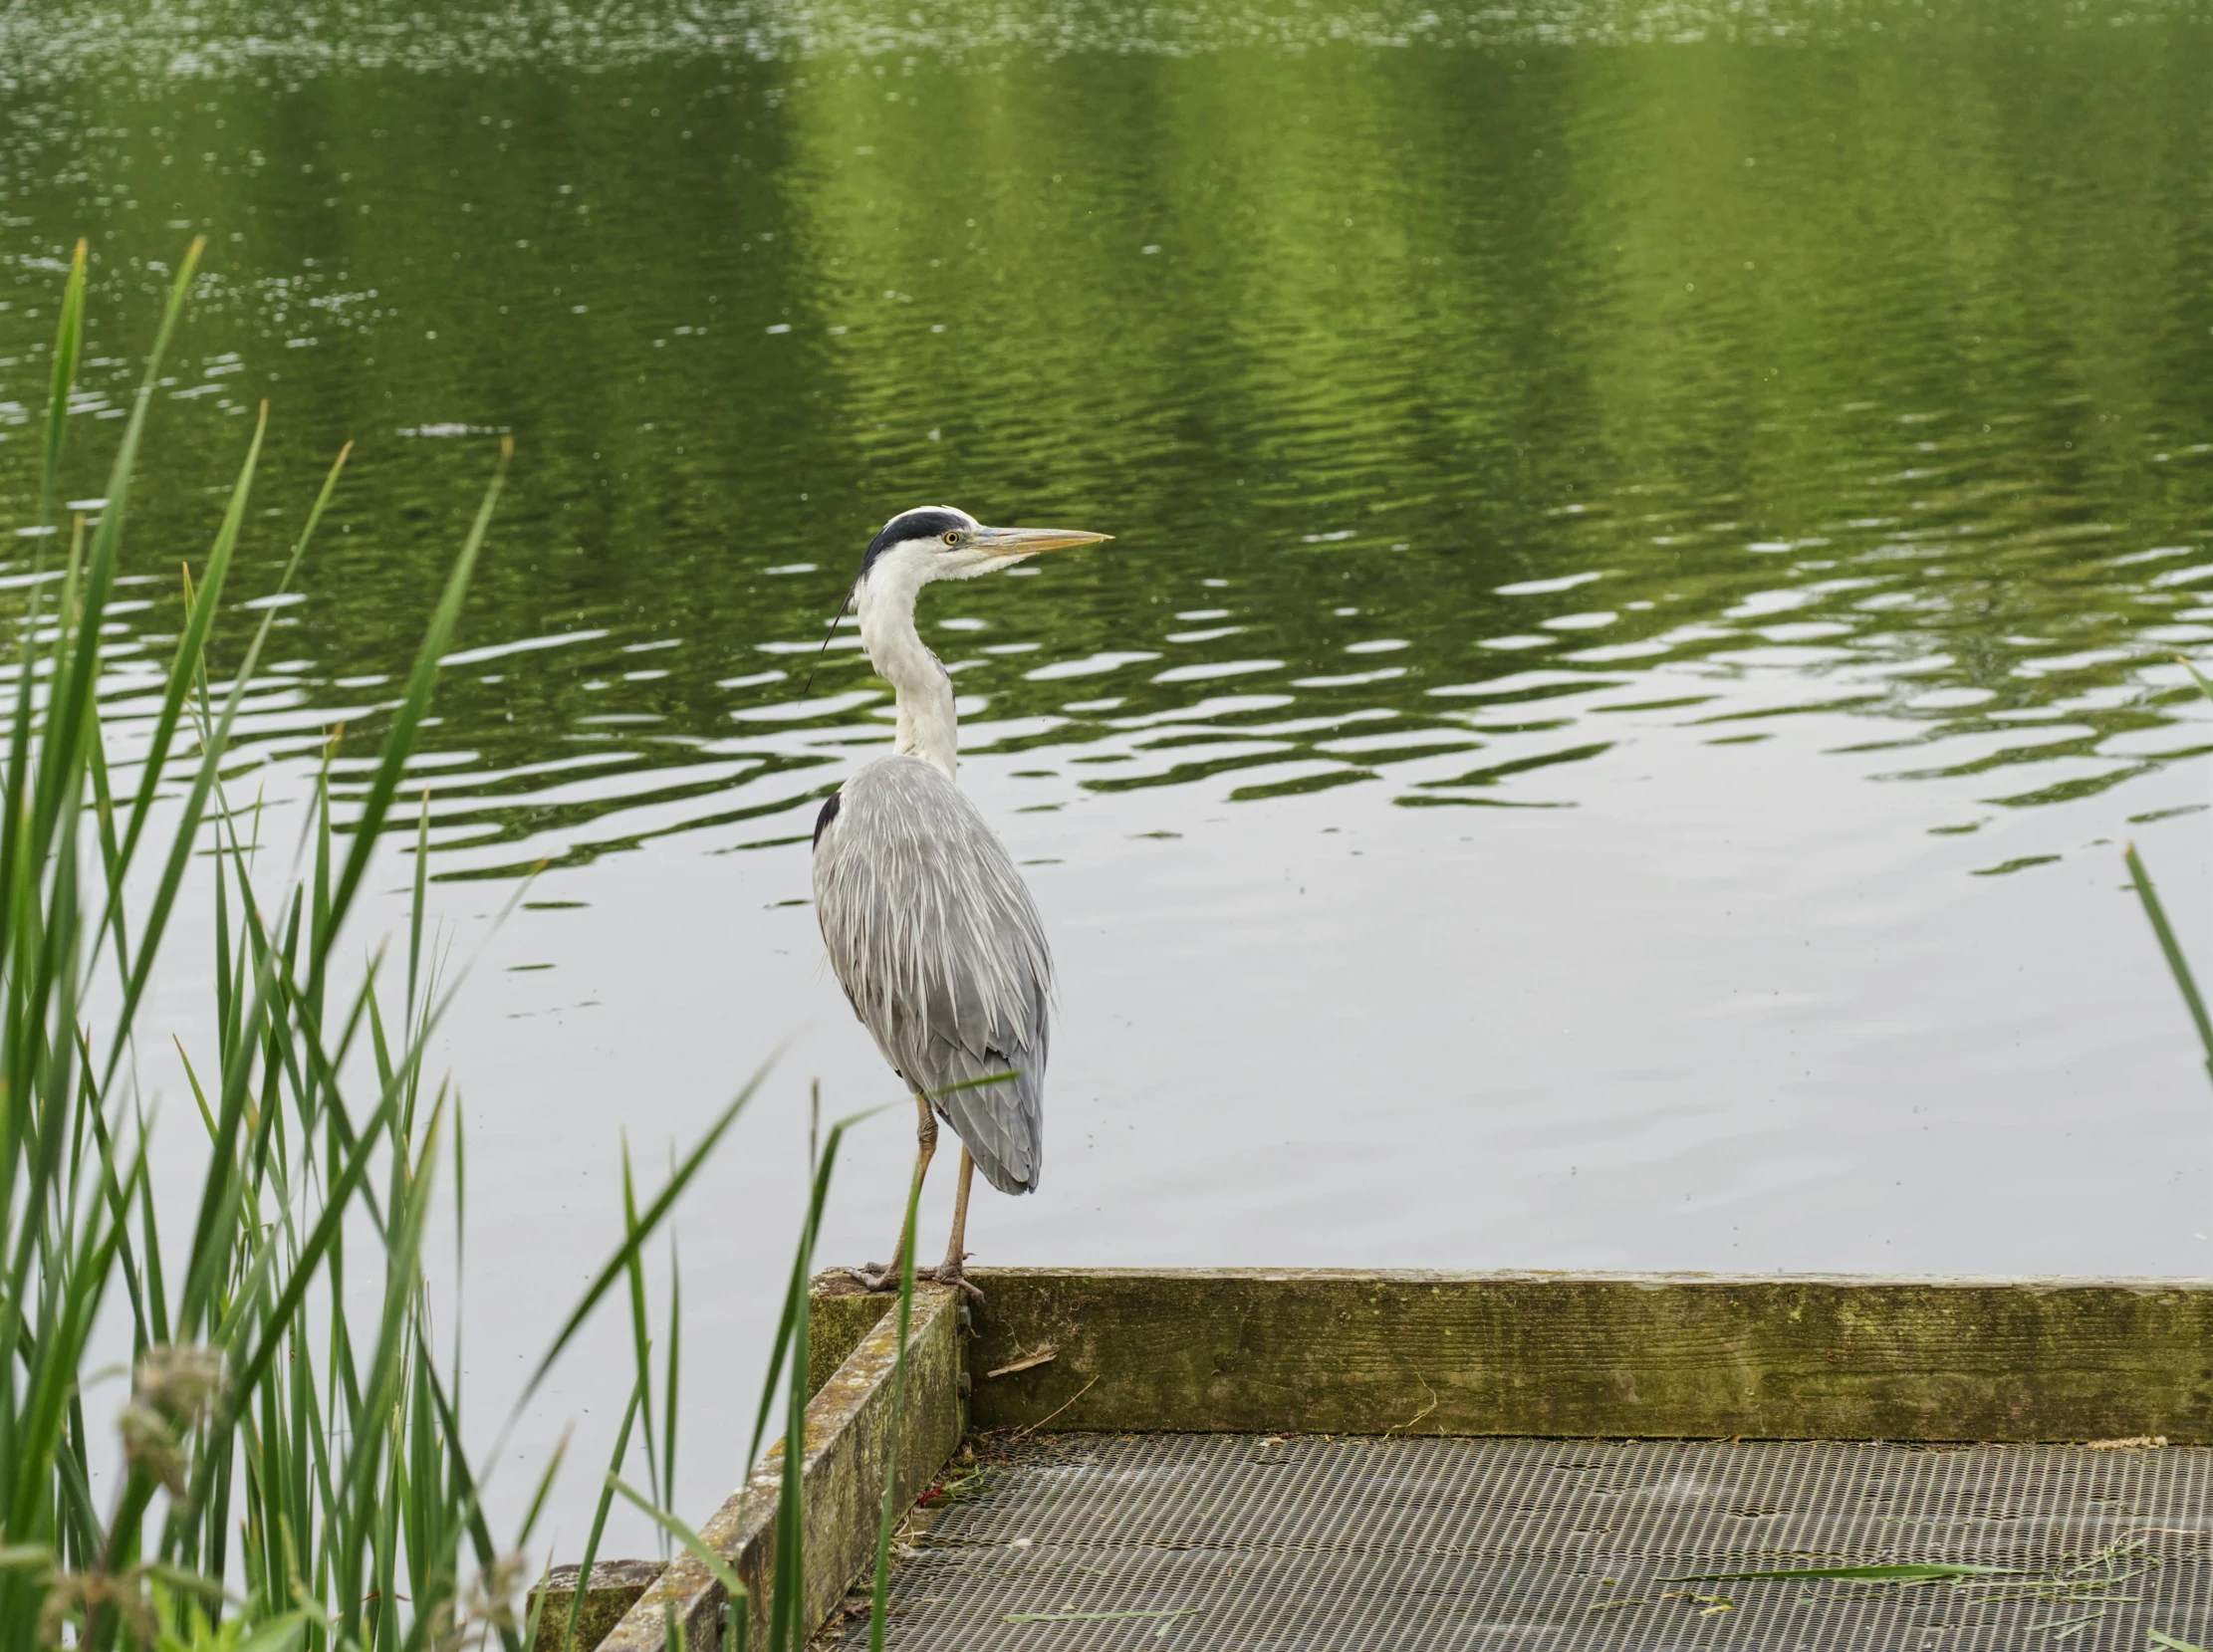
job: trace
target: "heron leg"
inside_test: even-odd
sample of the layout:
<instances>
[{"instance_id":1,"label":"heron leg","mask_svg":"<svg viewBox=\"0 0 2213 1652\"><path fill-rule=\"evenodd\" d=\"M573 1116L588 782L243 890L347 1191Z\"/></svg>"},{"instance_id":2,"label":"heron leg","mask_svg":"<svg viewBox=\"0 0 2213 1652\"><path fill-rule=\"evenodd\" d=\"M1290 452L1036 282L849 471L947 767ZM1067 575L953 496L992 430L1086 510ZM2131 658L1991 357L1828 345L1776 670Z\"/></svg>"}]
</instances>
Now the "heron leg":
<instances>
[{"instance_id":1,"label":"heron leg","mask_svg":"<svg viewBox=\"0 0 2213 1652\"><path fill-rule=\"evenodd\" d=\"M872 1265L848 1272L871 1292L894 1291L898 1289L907 1249L914 1236L902 1217L902 1227L889 1264L879 1269ZM917 1193L936 1149L938 1124L928 1100L917 1091L915 1098L918 1110L917 1155L912 1180L914 1189Z\"/></svg>"},{"instance_id":2,"label":"heron leg","mask_svg":"<svg viewBox=\"0 0 2213 1652\"><path fill-rule=\"evenodd\" d=\"M938 1283L957 1287L978 1301L984 1295L964 1278L963 1266L967 1255L965 1248L965 1228L974 1171L973 1155L963 1143L951 1234L945 1262L934 1272Z\"/></svg>"}]
</instances>

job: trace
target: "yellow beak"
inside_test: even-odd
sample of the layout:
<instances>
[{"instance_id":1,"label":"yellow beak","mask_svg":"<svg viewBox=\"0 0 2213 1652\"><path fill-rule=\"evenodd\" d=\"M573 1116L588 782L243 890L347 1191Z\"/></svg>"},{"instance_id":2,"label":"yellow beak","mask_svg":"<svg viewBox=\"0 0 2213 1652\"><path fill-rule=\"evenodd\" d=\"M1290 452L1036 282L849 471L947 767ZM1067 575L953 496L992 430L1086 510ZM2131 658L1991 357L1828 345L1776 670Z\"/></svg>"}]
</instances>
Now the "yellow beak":
<instances>
[{"instance_id":1,"label":"yellow beak","mask_svg":"<svg viewBox=\"0 0 2213 1652\"><path fill-rule=\"evenodd\" d=\"M992 557L1011 560L1032 556L1046 551L1108 541L1113 536L1084 531L1053 528L1002 528L982 527L975 532L973 543L977 549Z\"/></svg>"}]
</instances>

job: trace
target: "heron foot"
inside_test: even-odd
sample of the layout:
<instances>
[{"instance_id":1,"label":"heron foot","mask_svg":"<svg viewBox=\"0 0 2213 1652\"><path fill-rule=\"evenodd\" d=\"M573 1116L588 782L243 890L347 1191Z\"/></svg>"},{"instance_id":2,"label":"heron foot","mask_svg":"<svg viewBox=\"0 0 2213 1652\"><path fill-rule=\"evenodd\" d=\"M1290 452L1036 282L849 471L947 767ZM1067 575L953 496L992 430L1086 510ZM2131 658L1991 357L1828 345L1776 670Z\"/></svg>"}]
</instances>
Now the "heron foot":
<instances>
[{"instance_id":1,"label":"heron foot","mask_svg":"<svg viewBox=\"0 0 2213 1652\"><path fill-rule=\"evenodd\" d=\"M917 1278L931 1280L938 1284L957 1288L972 1300L980 1303L986 1299L983 1292L965 1277L965 1273L959 1264L949 1262L934 1269L918 1271Z\"/></svg>"},{"instance_id":2,"label":"heron foot","mask_svg":"<svg viewBox=\"0 0 2213 1652\"><path fill-rule=\"evenodd\" d=\"M984 1295L957 1266L947 1265L936 1268L917 1269L915 1277L917 1285L938 1284L957 1288L971 1299L981 1303L985 1298ZM845 1270L848 1276L861 1285L871 1294L895 1294L901 1285L898 1269L872 1264Z\"/></svg>"}]
</instances>

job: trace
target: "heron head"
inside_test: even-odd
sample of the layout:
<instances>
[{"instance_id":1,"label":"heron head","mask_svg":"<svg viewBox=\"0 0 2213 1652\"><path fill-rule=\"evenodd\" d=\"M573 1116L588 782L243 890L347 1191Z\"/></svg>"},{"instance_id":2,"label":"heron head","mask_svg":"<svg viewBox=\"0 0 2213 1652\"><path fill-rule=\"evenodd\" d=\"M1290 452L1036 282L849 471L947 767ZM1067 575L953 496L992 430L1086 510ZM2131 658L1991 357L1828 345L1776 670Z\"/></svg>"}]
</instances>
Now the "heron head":
<instances>
[{"instance_id":1,"label":"heron head","mask_svg":"<svg viewBox=\"0 0 2213 1652\"><path fill-rule=\"evenodd\" d=\"M1067 529L988 527L957 508L940 506L911 509L892 518L874 537L864 555L860 571L862 582L879 570L895 569L917 585L940 580L973 578L1005 568L1048 550L1102 542L1112 536Z\"/></svg>"}]
</instances>

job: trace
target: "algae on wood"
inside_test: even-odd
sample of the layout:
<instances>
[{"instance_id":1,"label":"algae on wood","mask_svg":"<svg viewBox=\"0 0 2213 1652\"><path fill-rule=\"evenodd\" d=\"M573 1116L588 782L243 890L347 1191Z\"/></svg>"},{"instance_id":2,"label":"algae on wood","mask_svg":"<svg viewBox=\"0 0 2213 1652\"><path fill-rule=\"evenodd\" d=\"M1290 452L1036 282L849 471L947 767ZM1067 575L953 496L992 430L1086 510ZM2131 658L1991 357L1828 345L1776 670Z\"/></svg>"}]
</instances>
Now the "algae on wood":
<instances>
[{"instance_id":1,"label":"algae on wood","mask_svg":"<svg viewBox=\"0 0 2213 1652\"><path fill-rule=\"evenodd\" d=\"M972 1418L975 1427L1482 1435L2058 1441L2162 1435L2178 1444L2213 1442L2213 1282L2162 1280L2012 1280L1233 1270L975 1269ZM1018 1365L1047 1345L1056 1357L987 1380L980 1373Z\"/></svg>"},{"instance_id":2,"label":"algae on wood","mask_svg":"<svg viewBox=\"0 0 2213 1652\"><path fill-rule=\"evenodd\" d=\"M592 1652L664 1569L661 1561L631 1559L596 1561L574 1643L580 1652ZM542 1594L546 1600L533 1645L533 1652L561 1652L569 1613L582 1568L577 1565L554 1566L544 1583L529 1591L533 1607Z\"/></svg>"},{"instance_id":3,"label":"algae on wood","mask_svg":"<svg viewBox=\"0 0 2213 1652\"><path fill-rule=\"evenodd\" d=\"M895 1309L898 1297L893 1293L870 1293L842 1270L820 1273L812 1283L809 1342L810 1372L817 1391L838 1369L888 1310Z\"/></svg>"}]
</instances>

